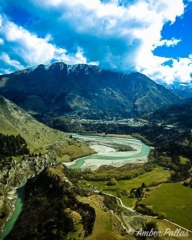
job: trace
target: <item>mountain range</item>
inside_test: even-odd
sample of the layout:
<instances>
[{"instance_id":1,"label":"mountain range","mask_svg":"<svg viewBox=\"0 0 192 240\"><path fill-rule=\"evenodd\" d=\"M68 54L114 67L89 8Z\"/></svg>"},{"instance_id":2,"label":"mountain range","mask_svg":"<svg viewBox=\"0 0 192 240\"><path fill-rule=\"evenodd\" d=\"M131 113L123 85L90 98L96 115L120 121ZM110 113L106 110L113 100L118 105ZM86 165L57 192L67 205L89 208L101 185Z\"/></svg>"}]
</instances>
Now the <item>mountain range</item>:
<instances>
[{"instance_id":1,"label":"mountain range","mask_svg":"<svg viewBox=\"0 0 192 240\"><path fill-rule=\"evenodd\" d=\"M179 83L181 82L175 82L171 84L163 84L163 86L164 86L168 89L174 93L179 95L184 98L192 98L192 82L185 82Z\"/></svg>"},{"instance_id":2,"label":"mountain range","mask_svg":"<svg viewBox=\"0 0 192 240\"><path fill-rule=\"evenodd\" d=\"M156 83L144 75L137 72L126 74L99 69L97 66L82 64L72 65L68 65L62 62L57 62L47 66L42 64L35 67L26 69L8 74L0 76L0 93L7 98L15 103L19 106L33 115L39 117L48 117L68 115L69 116L79 116L87 118L122 117L136 117L142 114L151 112L163 106L178 102L181 98L164 87Z\"/></svg>"}]
</instances>

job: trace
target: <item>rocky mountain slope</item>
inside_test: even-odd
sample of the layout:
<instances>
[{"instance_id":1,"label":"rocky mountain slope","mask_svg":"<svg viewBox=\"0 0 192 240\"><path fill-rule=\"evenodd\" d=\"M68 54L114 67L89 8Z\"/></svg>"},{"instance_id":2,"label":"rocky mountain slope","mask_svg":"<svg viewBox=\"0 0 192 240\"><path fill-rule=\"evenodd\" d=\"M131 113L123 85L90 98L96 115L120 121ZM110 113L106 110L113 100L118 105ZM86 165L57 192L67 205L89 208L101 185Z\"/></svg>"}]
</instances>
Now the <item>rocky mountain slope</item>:
<instances>
[{"instance_id":1,"label":"rocky mountain slope","mask_svg":"<svg viewBox=\"0 0 192 240\"><path fill-rule=\"evenodd\" d=\"M172 93L164 87L156 83L144 75L137 72L128 74L106 71L108 70L101 70L96 66L88 65L84 64L70 65L60 62L56 62L49 66L39 65L35 68L31 68L0 76L0 93L24 109L35 115L42 117L69 115L81 116L89 118L120 117L132 117L153 111L162 106L165 106L180 100L180 97Z\"/></svg>"},{"instance_id":2,"label":"rocky mountain slope","mask_svg":"<svg viewBox=\"0 0 192 240\"><path fill-rule=\"evenodd\" d=\"M50 153L49 154L45 154L41 156L35 156L37 157L31 156L23 155L22 160L19 161L15 160L11 157L1 156L0 165L0 196L1 194L0 203L0 234L3 229L4 224L10 219L14 210L15 206L15 201L18 196L17 188L22 184L26 182L28 178L32 177L39 173L47 166L53 165L58 163L58 159Z\"/></svg>"}]
</instances>

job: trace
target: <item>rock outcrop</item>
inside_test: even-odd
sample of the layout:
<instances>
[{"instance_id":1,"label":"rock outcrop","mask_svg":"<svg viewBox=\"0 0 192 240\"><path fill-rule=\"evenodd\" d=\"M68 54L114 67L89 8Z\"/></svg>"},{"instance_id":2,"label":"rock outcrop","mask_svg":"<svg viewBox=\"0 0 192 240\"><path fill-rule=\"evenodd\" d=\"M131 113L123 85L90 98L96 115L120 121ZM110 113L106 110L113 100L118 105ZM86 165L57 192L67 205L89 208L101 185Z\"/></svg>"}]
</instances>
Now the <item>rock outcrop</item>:
<instances>
[{"instance_id":1,"label":"rock outcrop","mask_svg":"<svg viewBox=\"0 0 192 240\"><path fill-rule=\"evenodd\" d=\"M57 164L58 162L57 158L53 158L51 155L47 154L41 156L28 158L26 160L22 160L18 162L14 160L7 161L9 160L3 161L2 159L0 169L1 169L0 180L0 193L1 197L0 202L0 226L1 232L3 231L3 227L4 225L11 217L15 207L15 201L17 197L17 188L28 179L36 175L42 171L46 166L50 166L54 164Z\"/></svg>"}]
</instances>

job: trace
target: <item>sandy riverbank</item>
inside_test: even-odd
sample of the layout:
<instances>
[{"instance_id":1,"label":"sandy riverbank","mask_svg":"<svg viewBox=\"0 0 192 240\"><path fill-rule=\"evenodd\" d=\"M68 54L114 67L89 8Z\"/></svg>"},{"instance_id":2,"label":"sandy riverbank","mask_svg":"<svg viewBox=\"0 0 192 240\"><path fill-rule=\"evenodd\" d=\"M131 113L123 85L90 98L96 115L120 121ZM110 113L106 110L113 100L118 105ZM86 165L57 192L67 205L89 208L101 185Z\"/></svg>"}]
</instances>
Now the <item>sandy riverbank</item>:
<instances>
[{"instance_id":1,"label":"sandy riverbank","mask_svg":"<svg viewBox=\"0 0 192 240\"><path fill-rule=\"evenodd\" d=\"M94 150L96 154L80 159L78 159L74 161L69 163L65 163L65 165L69 166L76 165L74 164L78 162L80 163L78 167L82 168L80 169L85 169L90 168L88 169L94 170L98 169L100 166L104 165L108 165L116 167L119 167L124 165L128 163L143 163L148 161L148 154L149 150L148 146L145 150L143 149L147 147L141 141L134 139L128 139L112 138L108 139L107 137L94 138L94 137L90 138L90 136L85 137L87 136L82 137L82 136L78 139L80 139L87 142L90 148ZM117 151L116 146L118 144L119 144L127 146L130 146L135 150L131 151Z\"/></svg>"},{"instance_id":2,"label":"sandy riverbank","mask_svg":"<svg viewBox=\"0 0 192 240\"><path fill-rule=\"evenodd\" d=\"M83 170L84 168L84 170L88 168L94 171L98 169L99 167L104 165L116 167L120 167L128 163L134 164L138 163L142 163L147 162L147 158L145 157L141 157L143 158L135 158L122 160L108 160L94 159L90 159L85 161L81 168Z\"/></svg>"}]
</instances>

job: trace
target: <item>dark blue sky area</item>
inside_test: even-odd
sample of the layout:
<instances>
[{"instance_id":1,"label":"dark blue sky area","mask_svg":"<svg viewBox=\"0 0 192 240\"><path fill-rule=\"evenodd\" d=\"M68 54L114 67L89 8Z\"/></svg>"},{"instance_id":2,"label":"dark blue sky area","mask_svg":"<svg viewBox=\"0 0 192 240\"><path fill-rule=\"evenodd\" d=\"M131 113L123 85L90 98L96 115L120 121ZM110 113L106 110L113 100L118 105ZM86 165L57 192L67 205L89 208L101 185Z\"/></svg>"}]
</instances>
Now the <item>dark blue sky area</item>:
<instances>
[{"instance_id":1,"label":"dark blue sky area","mask_svg":"<svg viewBox=\"0 0 192 240\"><path fill-rule=\"evenodd\" d=\"M159 56L175 58L182 57L188 57L192 52L192 3L190 3L185 13L182 17L177 17L177 18L174 24L169 23L165 24L162 30L162 39L171 39L173 38L182 40L175 46L171 47L163 46L156 48L153 52L154 54Z\"/></svg>"}]
</instances>

